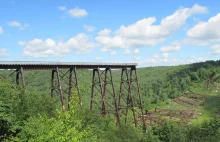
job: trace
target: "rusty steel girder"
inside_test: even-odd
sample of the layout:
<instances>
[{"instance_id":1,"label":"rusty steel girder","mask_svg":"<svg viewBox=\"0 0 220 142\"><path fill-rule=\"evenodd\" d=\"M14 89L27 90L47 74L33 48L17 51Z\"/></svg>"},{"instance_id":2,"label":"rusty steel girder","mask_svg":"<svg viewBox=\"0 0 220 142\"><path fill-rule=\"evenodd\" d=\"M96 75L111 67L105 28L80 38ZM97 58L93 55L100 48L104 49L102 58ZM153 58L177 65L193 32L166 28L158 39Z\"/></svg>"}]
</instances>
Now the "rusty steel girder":
<instances>
[{"instance_id":1,"label":"rusty steel girder","mask_svg":"<svg viewBox=\"0 0 220 142\"><path fill-rule=\"evenodd\" d=\"M70 104L72 93L73 95L73 90L71 89L75 88L79 97L80 106L82 106L81 96L80 95L78 83L78 80L76 72L76 68L71 68L69 69L65 72L61 71L57 66L53 71L52 69L51 86L51 96L54 97L55 90L59 95L62 107L65 111L66 106L65 108L66 103L67 105L68 110L70 108ZM61 84L61 79L63 83L63 85L61 85ZM55 72L56 74L56 79L55 76ZM59 92L57 91L58 89L59 91Z\"/></svg>"},{"instance_id":2,"label":"rusty steel girder","mask_svg":"<svg viewBox=\"0 0 220 142\"><path fill-rule=\"evenodd\" d=\"M94 112L101 113L102 116L114 116L114 123L115 121L118 126L124 119L124 123L128 123L133 124L137 127L141 127L142 129L146 130L145 120L140 124L137 119L138 117L143 115L143 109L139 85L136 70L136 68L123 68L121 72L120 89L120 91L117 96L116 93L113 81L112 76L111 68L105 68L104 70L100 70L98 67L97 69L93 69L92 84L91 100L90 105L90 111Z\"/></svg>"},{"instance_id":3,"label":"rusty steel girder","mask_svg":"<svg viewBox=\"0 0 220 142\"><path fill-rule=\"evenodd\" d=\"M137 118L138 120L138 117L143 115L143 109L141 96L140 89L137 76L136 68L123 68L121 73L120 90L118 101L118 107L121 120L122 119L124 119L124 123L134 123L135 127L140 127L144 130L146 130L146 125L144 120L143 119L142 124L139 124Z\"/></svg>"},{"instance_id":4,"label":"rusty steel girder","mask_svg":"<svg viewBox=\"0 0 220 142\"><path fill-rule=\"evenodd\" d=\"M120 122L118 108L116 95L113 81L112 77L112 73L111 68L107 68L104 70L100 70L98 67L97 69L93 69L92 84L91 100L90 105L90 111L94 112L95 111L100 111L100 112L102 116L106 116L113 117L114 122L118 125L120 124Z\"/></svg>"}]
</instances>

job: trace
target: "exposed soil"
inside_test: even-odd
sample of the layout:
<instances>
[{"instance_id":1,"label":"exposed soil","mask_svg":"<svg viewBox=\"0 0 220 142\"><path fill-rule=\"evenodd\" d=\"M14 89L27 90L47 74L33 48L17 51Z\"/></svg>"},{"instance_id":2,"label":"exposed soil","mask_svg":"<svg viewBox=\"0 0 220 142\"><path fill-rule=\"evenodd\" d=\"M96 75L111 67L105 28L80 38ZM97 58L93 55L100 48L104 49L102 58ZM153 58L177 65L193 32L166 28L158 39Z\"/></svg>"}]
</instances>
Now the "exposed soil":
<instances>
[{"instance_id":1,"label":"exposed soil","mask_svg":"<svg viewBox=\"0 0 220 142\"><path fill-rule=\"evenodd\" d=\"M155 110L153 111L148 111L147 114L144 115L139 117L138 120L139 121L144 120L148 125L159 124L163 123L166 120L171 120L177 123L178 124L188 124L192 119L196 119L199 114L200 113L196 111L196 107L197 108L201 106L203 101L207 98L206 95L194 94L195 95L191 94L187 93L189 94L185 94L177 98L176 98L172 101L172 105L175 106L183 106L189 109L177 109L173 110L164 108L155 108ZM220 117L220 112L219 115Z\"/></svg>"}]
</instances>

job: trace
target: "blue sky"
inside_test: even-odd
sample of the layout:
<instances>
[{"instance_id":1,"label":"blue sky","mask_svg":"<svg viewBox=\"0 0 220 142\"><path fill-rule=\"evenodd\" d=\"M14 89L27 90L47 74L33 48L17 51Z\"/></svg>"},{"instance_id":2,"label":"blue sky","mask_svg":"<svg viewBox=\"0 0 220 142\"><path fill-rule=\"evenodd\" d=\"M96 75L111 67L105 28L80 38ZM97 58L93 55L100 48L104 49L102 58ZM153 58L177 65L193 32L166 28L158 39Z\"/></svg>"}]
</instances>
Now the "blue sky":
<instances>
[{"instance_id":1,"label":"blue sky","mask_svg":"<svg viewBox=\"0 0 220 142\"><path fill-rule=\"evenodd\" d=\"M145 66L177 65L210 60L219 60L220 54L220 0L215 0L211 1L205 0L194 0L190 1L180 0L169 0L165 1L157 0L139 0L119 1L113 0L109 1L93 0L49 0L45 1L41 0L36 1L24 0L0 0L0 60L15 61L13 60L26 61L56 61L79 62L138 62L140 67Z\"/></svg>"}]
</instances>

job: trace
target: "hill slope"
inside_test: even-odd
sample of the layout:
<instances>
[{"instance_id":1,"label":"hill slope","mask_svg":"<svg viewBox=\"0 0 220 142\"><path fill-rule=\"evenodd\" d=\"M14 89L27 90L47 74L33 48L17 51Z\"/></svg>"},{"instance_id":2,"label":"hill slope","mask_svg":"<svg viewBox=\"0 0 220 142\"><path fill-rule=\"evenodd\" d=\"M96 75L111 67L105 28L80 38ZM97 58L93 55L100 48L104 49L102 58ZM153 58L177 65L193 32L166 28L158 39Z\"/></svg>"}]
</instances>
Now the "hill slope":
<instances>
[{"instance_id":1,"label":"hill slope","mask_svg":"<svg viewBox=\"0 0 220 142\"><path fill-rule=\"evenodd\" d=\"M199 141L209 138L217 139L219 128L220 103L220 61L209 61L205 62L186 65L166 67L156 67L138 68L137 70L145 113L147 126L152 125L152 131L150 127L147 136L146 136L150 142L153 137L162 141L173 135L172 139L179 139L184 140L184 138L190 139L194 138L194 140L200 137ZM54 100L50 97L51 71L25 71L26 90L25 91L15 85L15 75L8 77L13 71L0 71L0 140L14 136L19 133L18 137L28 140L29 136L25 136L27 131L30 135L30 137L35 137L38 135L31 136L37 128L41 133L43 129L45 133L44 137L47 137L48 129L46 121L50 127L50 122L54 122L54 120L59 119L57 123L60 122L65 130L66 126L62 121L66 122L66 115L56 110L61 108L60 105L59 96L56 96ZM84 108L89 109L91 88L92 84L92 70L78 70L78 77L80 84L79 84L82 96ZM84 113L80 118L84 120L81 122L89 122L97 127L98 129L91 128L91 135L93 135L94 130L104 129L101 125L107 125L109 122L101 118L97 121L91 118L90 114ZM120 75L120 70L113 70L113 78L117 95L119 93ZM83 114L80 112L68 112L77 115L72 118L78 118L78 115ZM166 120L178 124L178 126L166 124ZM209 133L212 129L214 134L209 137L202 137ZM129 132L128 127L122 127L123 132ZM217 121L215 120L208 122L205 121L212 119L217 117ZM196 124L189 127L185 124L192 124L190 123ZM68 122L72 122L71 117L68 117ZM66 86L65 80L61 83ZM207 129L208 131L204 133L203 129ZM34 130L32 127L33 125L37 127ZM196 133L191 136L191 132ZM42 128L38 128L39 124ZM82 124L86 126L89 124ZM59 138L61 136L55 135ZM46 124L40 124L44 122Z\"/></svg>"}]
</instances>

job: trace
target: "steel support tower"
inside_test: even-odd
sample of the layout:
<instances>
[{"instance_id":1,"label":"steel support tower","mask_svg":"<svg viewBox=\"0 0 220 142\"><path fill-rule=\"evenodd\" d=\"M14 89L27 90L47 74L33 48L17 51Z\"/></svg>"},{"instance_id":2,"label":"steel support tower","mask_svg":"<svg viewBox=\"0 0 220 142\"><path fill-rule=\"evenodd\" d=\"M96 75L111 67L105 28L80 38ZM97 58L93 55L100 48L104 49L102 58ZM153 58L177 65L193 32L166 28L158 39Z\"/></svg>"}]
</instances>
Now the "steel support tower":
<instances>
[{"instance_id":1,"label":"steel support tower","mask_svg":"<svg viewBox=\"0 0 220 142\"><path fill-rule=\"evenodd\" d=\"M90 111L99 113L103 116L112 118L116 125L120 125L120 123L132 123L137 127L141 127L145 130L146 128L144 120L141 124L137 121L139 117L143 116L143 107L142 103L140 89L136 69L137 63L96 63L74 62L50 62L10 61L0 61L0 69L12 69L15 71L10 75L16 74L16 84L19 85L21 79L22 85L21 85L25 90L25 83L24 70L51 70L51 95L52 99L58 93L63 110L66 110L66 105L65 100L67 100L67 108L70 108L71 97L73 94L73 88L79 97L79 103L81 107L82 101L80 93L77 72L76 70L81 69L93 69L91 92ZM120 91L116 92L112 73L112 69L121 70ZM67 98L64 97L67 96Z\"/></svg>"}]
</instances>

